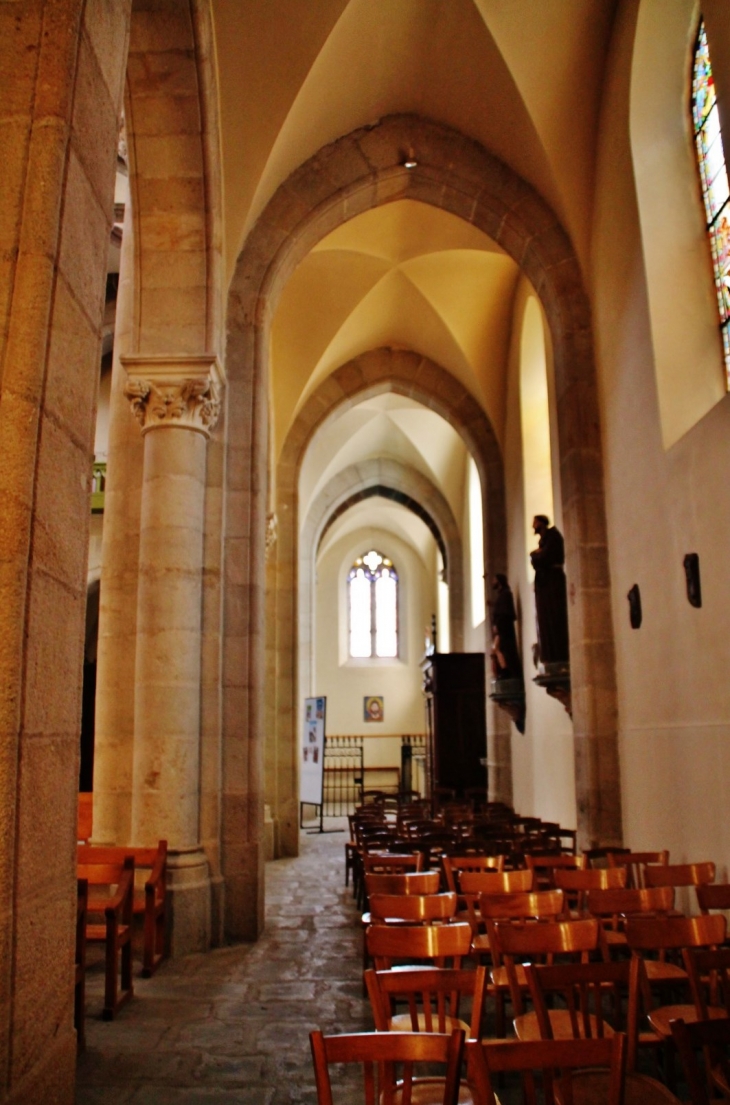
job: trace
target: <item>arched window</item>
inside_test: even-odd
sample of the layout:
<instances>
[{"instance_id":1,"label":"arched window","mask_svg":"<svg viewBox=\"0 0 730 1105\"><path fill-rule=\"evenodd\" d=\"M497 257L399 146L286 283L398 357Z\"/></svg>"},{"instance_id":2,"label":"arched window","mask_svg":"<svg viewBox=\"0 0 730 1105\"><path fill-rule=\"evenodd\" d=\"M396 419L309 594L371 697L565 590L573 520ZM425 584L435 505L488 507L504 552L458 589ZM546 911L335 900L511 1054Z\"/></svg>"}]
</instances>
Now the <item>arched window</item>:
<instances>
[{"instance_id":1,"label":"arched window","mask_svg":"<svg viewBox=\"0 0 730 1105\"><path fill-rule=\"evenodd\" d=\"M391 560L373 549L356 559L348 576L350 656L354 658L393 658L398 656L398 577Z\"/></svg>"},{"instance_id":2,"label":"arched window","mask_svg":"<svg viewBox=\"0 0 730 1105\"><path fill-rule=\"evenodd\" d=\"M692 86L692 110L696 150L714 270L726 371L726 386L730 389L730 211L728 202L730 195L715 89L704 22L701 21L695 47Z\"/></svg>"}]
</instances>

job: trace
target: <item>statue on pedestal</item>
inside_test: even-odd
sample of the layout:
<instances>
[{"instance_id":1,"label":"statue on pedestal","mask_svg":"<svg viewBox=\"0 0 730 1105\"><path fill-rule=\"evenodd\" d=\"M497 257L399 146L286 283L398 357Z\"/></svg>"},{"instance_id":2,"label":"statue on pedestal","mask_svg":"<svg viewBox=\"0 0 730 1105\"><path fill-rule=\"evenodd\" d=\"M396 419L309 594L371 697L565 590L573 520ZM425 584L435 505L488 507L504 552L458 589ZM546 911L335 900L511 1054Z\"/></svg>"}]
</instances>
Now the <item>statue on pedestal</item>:
<instances>
[{"instance_id":1,"label":"statue on pedestal","mask_svg":"<svg viewBox=\"0 0 730 1105\"><path fill-rule=\"evenodd\" d=\"M491 617L493 637L492 654L493 670L495 679L522 679L522 666L518 649L515 628L516 614L513 596L506 576L498 572L493 579L493 589L495 593Z\"/></svg>"},{"instance_id":2,"label":"statue on pedestal","mask_svg":"<svg viewBox=\"0 0 730 1105\"><path fill-rule=\"evenodd\" d=\"M569 664L569 646L566 580L563 567L565 558L563 537L557 528L550 525L547 515L535 515L532 528L539 538L538 548L531 552L530 557L535 573L534 585L538 639L540 659L544 665L559 664Z\"/></svg>"}]
</instances>

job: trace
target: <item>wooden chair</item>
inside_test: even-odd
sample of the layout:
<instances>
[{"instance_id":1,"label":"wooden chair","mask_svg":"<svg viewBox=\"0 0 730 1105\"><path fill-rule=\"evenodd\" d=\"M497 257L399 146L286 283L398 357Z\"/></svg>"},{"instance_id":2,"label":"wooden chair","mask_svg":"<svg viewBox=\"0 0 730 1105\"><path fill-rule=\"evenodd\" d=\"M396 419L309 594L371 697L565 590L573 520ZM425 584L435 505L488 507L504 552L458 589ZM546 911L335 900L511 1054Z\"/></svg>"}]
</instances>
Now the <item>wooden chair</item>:
<instances>
[{"instance_id":1,"label":"wooden chair","mask_svg":"<svg viewBox=\"0 0 730 1105\"><path fill-rule=\"evenodd\" d=\"M730 947L726 946L711 949L691 948L682 948L683 960L687 973L694 1006L694 1017L682 1016L686 1023L697 1020L719 1019L730 1016Z\"/></svg>"},{"instance_id":2,"label":"wooden chair","mask_svg":"<svg viewBox=\"0 0 730 1105\"><path fill-rule=\"evenodd\" d=\"M711 910L720 910L725 911L730 910L730 884L705 883L696 885L695 890L698 903L701 913L706 914Z\"/></svg>"},{"instance_id":3,"label":"wooden chair","mask_svg":"<svg viewBox=\"0 0 730 1105\"><path fill-rule=\"evenodd\" d=\"M167 893L167 840L160 840L156 848L137 848L79 845L77 849L77 862L81 865L118 864L131 857L134 861L135 873L149 871L142 887L136 888L133 899L133 914L143 917L143 956L142 977L152 977L165 956ZM99 913L103 907L97 896L93 896L89 909Z\"/></svg>"},{"instance_id":4,"label":"wooden chair","mask_svg":"<svg viewBox=\"0 0 730 1105\"><path fill-rule=\"evenodd\" d=\"M469 1038L480 1038L486 988L486 971L483 966L473 970L428 968L424 969L407 969L378 971L368 970L365 977L377 1031L419 1031L449 1033L455 1028L463 1029ZM460 1019L460 1006L464 997L471 998L471 1015L468 1023ZM408 1011L400 1014L396 1012L398 1002L406 1003Z\"/></svg>"},{"instance_id":5,"label":"wooden chair","mask_svg":"<svg viewBox=\"0 0 730 1105\"><path fill-rule=\"evenodd\" d=\"M609 854L618 857L627 855L631 852L630 848L615 846L600 846L593 848L584 850L582 853L586 860L586 866L589 868L604 868L609 866Z\"/></svg>"},{"instance_id":6,"label":"wooden chair","mask_svg":"<svg viewBox=\"0 0 730 1105\"><path fill-rule=\"evenodd\" d=\"M498 1074L519 1073L523 1076L524 1099L528 1105L537 1105L534 1073L541 1073L545 1105L572 1105L584 1102L624 1105L624 1080L626 1064L626 1037L620 1032L609 1038L521 1041L467 1041L466 1046L469 1082L478 1105L500 1105L492 1086ZM607 1067L609 1072L607 1094L605 1076L596 1067ZM599 1095L594 1092L597 1079L601 1083Z\"/></svg>"},{"instance_id":7,"label":"wooden chair","mask_svg":"<svg viewBox=\"0 0 730 1105\"><path fill-rule=\"evenodd\" d=\"M643 1009L641 967L642 961L638 956L635 961L599 962L545 965L529 964L525 969L541 1037L545 1039L553 1038L556 1013L561 1012L560 1029L574 1038L611 1036L617 1030L627 1034L627 1064L630 1087L629 1098L646 1104L676 1100L662 1083L636 1071L639 1045L657 1048L663 1041L652 1031L639 1032ZM561 1011L551 1007L558 997L561 1001ZM605 1008L609 997L611 1017L607 1020ZM621 1016L626 995L626 1016Z\"/></svg>"},{"instance_id":8,"label":"wooden chair","mask_svg":"<svg viewBox=\"0 0 730 1105\"><path fill-rule=\"evenodd\" d=\"M533 887L533 873L525 868L514 871L501 872L491 871L463 871L458 882L466 905L466 917L471 925L474 935L474 953L489 952L488 937L481 938L481 931L485 926L478 911L480 894L495 895L519 892L530 892Z\"/></svg>"},{"instance_id":9,"label":"wooden chair","mask_svg":"<svg viewBox=\"0 0 730 1105\"><path fill-rule=\"evenodd\" d=\"M607 856L608 866L626 866L629 871L627 885L630 888L640 889L645 887L643 871L646 864L656 864L667 865L669 860L669 854L668 850L637 852L617 852L612 850Z\"/></svg>"},{"instance_id":10,"label":"wooden chair","mask_svg":"<svg viewBox=\"0 0 730 1105\"><path fill-rule=\"evenodd\" d=\"M404 896L409 895L438 895L440 880L440 873L436 871L396 874L371 873L365 876L366 889L368 900L371 894ZM363 971L368 968L369 958L367 949L366 932L372 921L372 911L368 910L363 913L361 918L363 937Z\"/></svg>"},{"instance_id":11,"label":"wooden chair","mask_svg":"<svg viewBox=\"0 0 730 1105\"><path fill-rule=\"evenodd\" d=\"M544 854L526 853L524 857L526 866L534 873L534 885L536 889L543 890L556 888L555 877L555 871L559 869L580 870L585 868L586 861L583 856L568 855L561 853L554 852Z\"/></svg>"},{"instance_id":12,"label":"wooden chair","mask_svg":"<svg viewBox=\"0 0 730 1105\"><path fill-rule=\"evenodd\" d=\"M565 892L570 908L581 914L586 913L588 892L592 890L619 889L626 887L627 875L626 868L585 869L557 868L554 872L554 880L556 888L561 889Z\"/></svg>"},{"instance_id":13,"label":"wooden chair","mask_svg":"<svg viewBox=\"0 0 730 1105\"><path fill-rule=\"evenodd\" d=\"M86 935L88 900L88 879L77 879L77 904L75 950L74 995L74 1024L77 1035L77 1050L81 1053L85 1048L85 979L86 957Z\"/></svg>"},{"instance_id":14,"label":"wooden chair","mask_svg":"<svg viewBox=\"0 0 730 1105\"><path fill-rule=\"evenodd\" d=\"M511 921L517 923L532 921L555 921L564 911L564 896L561 890L537 892L507 893L501 895L481 894L479 900L480 913L486 924L487 930L485 939L474 937L472 943L472 952L478 956L489 953L493 966L491 974L492 984L490 991L495 996L496 1014L496 1034L504 1037L505 1030L504 1005L511 986L498 947L495 943L495 924L499 921ZM527 983L523 969L518 965L516 972L519 985L526 989Z\"/></svg>"},{"instance_id":15,"label":"wooden chair","mask_svg":"<svg viewBox=\"0 0 730 1105\"><path fill-rule=\"evenodd\" d=\"M105 897L97 898L90 895L88 902L88 915L101 914L105 917L103 923L86 922L86 941L105 942L105 995L102 1015L104 1019L111 1020L127 1000L133 996L132 965L132 933L134 878L134 857L126 857L122 863L110 864L95 863L79 864L77 870L78 878L86 879L90 887L105 887ZM110 896L108 892L111 887L115 888ZM120 960L121 964L121 984L120 979Z\"/></svg>"},{"instance_id":16,"label":"wooden chair","mask_svg":"<svg viewBox=\"0 0 730 1105\"><path fill-rule=\"evenodd\" d=\"M458 922L453 924L439 925L370 925L366 933L368 952L374 962L376 970L391 970L395 959L412 964L428 961L439 967L446 967L449 959L454 968L460 968L464 957L469 954L471 942L471 929L469 924Z\"/></svg>"},{"instance_id":17,"label":"wooden chair","mask_svg":"<svg viewBox=\"0 0 730 1105\"><path fill-rule=\"evenodd\" d=\"M710 1087L719 1086L725 1100L730 1096L730 1019L718 1019L686 1023L681 1017L673 1021L671 1026L673 1040L683 1066L692 1105L710 1105L715 1098ZM695 1053L701 1049L704 1053L706 1077L702 1075Z\"/></svg>"},{"instance_id":18,"label":"wooden chair","mask_svg":"<svg viewBox=\"0 0 730 1105\"><path fill-rule=\"evenodd\" d=\"M429 1100L446 1105L457 1105L464 1040L464 1031L455 1030L450 1036L434 1033L406 1033L382 1032L325 1036L319 1030L310 1033L318 1105L334 1105L335 1098L329 1069L331 1065L359 1063L363 1068L364 1105L410 1105L411 1100L418 1100L418 1089L430 1089ZM443 1080L414 1078L414 1064L439 1064L445 1068ZM346 1085L340 1097L344 1105L353 1101L352 1086ZM396 1081L395 1064L403 1065L402 1080Z\"/></svg>"},{"instance_id":19,"label":"wooden chair","mask_svg":"<svg viewBox=\"0 0 730 1105\"><path fill-rule=\"evenodd\" d=\"M494 939L506 972L514 1014L514 1030L519 1039L539 1039L541 1034L536 1011L525 1012L523 995L530 989L525 968L522 964L525 959L552 963L554 955L579 957L581 962L587 963L591 954L598 954L606 960L607 954L602 943L602 927L596 919L517 925L511 922L497 922L494 931ZM569 1038L573 1036L571 1019L568 1010L550 1010L550 1018L553 1038ZM518 979L517 971L518 959L522 968Z\"/></svg>"},{"instance_id":20,"label":"wooden chair","mask_svg":"<svg viewBox=\"0 0 730 1105\"><path fill-rule=\"evenodd\" d=\"M627 942L633 953L645 955L648 951L658 951L662 956L668 950L680 951L686 948L707 948L723 944L726 933L726 919L722 914L693 917L629 918L626 927ZM650 1009L648 1019L652 1028L665 1042L665 1055L668 1081L672 1087L674 1081L673 1058L671 1047L671 1020L679 1018L690 1021L695 1019L695 1006L684 1004L666 1004ZM682 976L686 984L687 978L686 971L682 970ZM650 1005L650 996L647 989L646 1004Z\"/></svg>"},{"instance_id":21,"label":"wooden chair","mask_svg":"<svg viewBox=\"0 0 730 1105\"><path fill-rule=\"evenodd\" d=\"M626 946L625 922L629 916L644 915L667 916L672 911L674 903L674 889L670 887L647 889L622 888L589 890L586 897L586 909L589 915L597 917L604 923L606 940L609 946ZM649 960L646 966L656 967L655 961Z\"/></svg>"}]
</instances>

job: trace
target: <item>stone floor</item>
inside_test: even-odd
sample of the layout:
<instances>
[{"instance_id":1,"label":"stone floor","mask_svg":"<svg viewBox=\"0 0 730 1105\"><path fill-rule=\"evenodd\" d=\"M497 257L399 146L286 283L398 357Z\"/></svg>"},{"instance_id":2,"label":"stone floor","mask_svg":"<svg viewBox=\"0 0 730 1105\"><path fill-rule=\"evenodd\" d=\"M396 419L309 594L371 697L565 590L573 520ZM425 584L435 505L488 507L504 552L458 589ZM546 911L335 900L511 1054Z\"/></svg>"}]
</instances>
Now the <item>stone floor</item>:
<instances>
[{"instance_id":1,"label":"stone floor","mask_svg":"<svg viewBox=\"0 0 730 1105\"><path fill-rule=\"evenodd\" d=\"M96 961L90 969L87 990L87 1049L78 1063L77 1105L275 1105L316 1101L307 1033L317 1026L328 1032L370 1030L373 1026L368 1005L362 998L360 930L351 892L344 887L344 833L303 836L298 859L281 860L267 865L266 932L256 945L240 945L164 964L152 980L135 977L135 996L111 1024L100 1020L103 984L102 964Z\"/></svg>"}]
</instances>

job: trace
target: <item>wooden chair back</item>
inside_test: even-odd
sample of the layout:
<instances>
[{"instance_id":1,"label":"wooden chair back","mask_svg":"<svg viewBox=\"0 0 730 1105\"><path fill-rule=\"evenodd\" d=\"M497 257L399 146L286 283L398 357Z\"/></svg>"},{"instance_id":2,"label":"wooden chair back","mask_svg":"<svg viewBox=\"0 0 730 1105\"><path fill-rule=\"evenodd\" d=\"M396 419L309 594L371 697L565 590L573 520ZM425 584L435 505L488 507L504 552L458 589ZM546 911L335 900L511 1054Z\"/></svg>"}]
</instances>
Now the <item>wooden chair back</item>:
<instances>
[{"instance_id":1,"label":"wooden chair back","mask_svg":"<svg viewBox=\"0 0 730 1105\"><path fill-rule=\"evenodd\" d=\"M698 863L670 865L658 865L648 864L644 866L644 886L649 887L671 886L676 887L692 887L715 882L715 864L710 861Z\"/></svg>"},{"instance_id":2,"label":"wooden chair back","mask_svg":"<svg viewBox=\"0 0 730 1105\"><path fill-rule=\"evenodd\" d=\"M672 1036L683 1066L691 1105L710 1105L717 1099L711 1088L714 1083L726 1099L730 1082L730 1019L724 1018L686 1023L682 1017L671 1021ZM704 1076L697 1058L698 1050L703 1052L706 1070Z\"/></svg>"},{"instance_id":3,"label":"wooden chair back","mask_svg":"<svg viewBox=\"0 0 730 1105\"><path fill-rule=\"evenodd\" d=\"M397 925L378 924L370 925L366 931L367 950L377 970L391 969L395 960L405 961L412 964L425 961L429 961L440 967L445 967L450 959L452 967L461 968L462 958L469 954L472 934L470 925L458 922L453 924L437 925Z\"/></svg>"},{"instance_id":4,"label":"wooden chair back","mask_svg":"<svg viewBox=\"0 0 730 1105\"><path fill-rule=\"evenodd\" d=\"M548 891L520 892L508 892L500 894L482 893L479 898L479 907L481 915L487 922L502 920L555 920L565 911L564 892L560 890L550 890Z\"/></svg>"},{"instance_id":5,"label":"wooden chair back","mask_svg":"<svg viewBox=\"0 0 730 1105\"><path fill-rule=\"evenodd\" d=\"M527 869L499 872L495 871L463 871L460 876L459 885L461 893L465 895L478 895L483 893L489 895L498 895L518 892L523 893L533 891L533 872Z\"/></svg>"},{"instance_id":6,"label":"wooden chair back","mask_svg":"<svg viewBox=\"0 0 730 1105\"><path fill-rule=\"evenodd\" d=\"M534 1073L541 1071L545 1105L556 1105L556 1101L571 1105L573 1101L573 1077L583 1080L589 1072L586 1068L607 1067L609 1071L609 1091L605 1101L606 1105L623 1105L627 1049L625 1034L617 1033L610 1038L593 1038L574 1040L504 1041L467 1041L466 1048L469 1082L472 1087L475 1101L482 1105L499 1105L493 1086L499 1074L516 1071L523 1075L524 1094L527 1105L535 1105L536 1097ZM596 1100L580 1093L580 1100Z\"/></svg>"},{"instance_id":7,"label":"wooden chair back","mask_svg":"<svg viewBox=\"0 0 730 1105\"><path fill-rule=\"evenodd\" d=\"M627 886L631 888L645 888L643 870L646 864L658 864L665 865L669 863L669 850L656 851L634 852L608 852L607 859L609 866L626 866L629 872Z\"/></svg>"},{"instance_id":8,"label":"wooden chair back","mask_svg":"<svg viewBox=\"0 0 730 1105\"><path fill-rule=\"evenodd\" d=\"M423 856L420 851L413 854L385 853L369 854L363 854L363 865L365 876L374 873L404 874L411 872L419 872L423 870Z\"/></svg>"},{"instance_id":9,"label":"wooden chair back","mask_svg":"<svg viewBox=\"0 0 730 1105\"><path fill-rule=\"evenodd\" d=\"M457 894L448 893L396 895L392 894L370 894L369 899L371 923L386 923L390 921L406 921L412 923L428 923L436 921L447 921L453 919L456 914L457 904Z\"/></svg>"},{"instance_id":10,"label":"wooden chair back","mask_svg":"<svg viewBox=\"0 0 730 1105\"><path fill-rule=\"evenodd\" d=\"M460 879L464 872L502 872L504 865L504 857L487 855L445 855L441 858L447 887L449 891L461 893Z\"/></svg>"},{"instance_id":11,"label":"wooden chair back","mask_svg":"<svg viewBox=\"0 0 730 1105\"><path fill-rule=\"evenodd\" d=\"M377 894L393 895L416 894L438 894L440 884L440 871L434 871L399 873L370 873L365 876L368 895Z\"/></svg>"},{"instance_id":12,"label":"wooden chair back","mask_svg":"<svg viewBox=\"0 0 730 1105\"><path fill-rule=\"evenodd\" d=\"M730 910L730 884L724 883L706 883L696 885L695 890L700 911L705 914L713 909L722 910Z\"/></svg>"},{"instance_id":13,"label":"wooden chair back","mask_svg":"<svg viewBox=\"0 0 730 1105\"><path fill-rule=\"evenodd\" d=\"M723 944L726 934L726 920L723 914L714 914L691 917L629 917L626 922L626 930L627 942L632 951L643 952L656 950L661 951L691 947L709 947Z\"/></svg>"},{"instance_id":14,"label":"wooden chair back","mask_svg":"<svg viewBox=\"0 0 730 1105\"><path fill-rule=\"evenodd\" d=\"M363 1070L364 1105L408 1105L417 1094L418 1082L414 1073L414 1064L438 1064L444 1067L443 1087L439 1086L437 1096L430 1099L445 1105L457 1105L464 1040L464 1031L455 1030L450 1036L434 1033L371 1033L324 1036L319 1030L310 1033L318 1105L335 1105L329 1067L333 1064L360 1064ZM352 1087L347 1085L340 1097L343 1103L352 1101ZM397 1078L397 1065L402 1066L401 1078Z\"/></svg>"},{"instance_id":15,"label":"wooden chair back","mask_svg":"<svg viewBox=\"0 0 730 1105\"><path fill-rule=\"evenodd\" d=\"M475 970L426 968L377 971L369 970L364 974L377 1031L393 1031L393 1018L397 1013L397 1002L405 1003L408 1013L397 1020L398 1028L404 1030L448 1033L455 1027L465 1027L468 1031L468 1038L480 1038L486 990L486 969L481 966ZM469 1024L465 1026L459 1020L462 1001L466 997L471 997L471 1010Z\"/></svg>"},{"instance_id":16,"label":"wooden chair back","mask_svg":"<svg viewBox=\"0 0 730 1105\"><path fill-rule=\"evenodd\" d=\"M103 1019L112 1020L123 1003L133 995L132 964L132 935L134 876L134 856L126 856L121 863L78 863L77 878L86 881L88 887L104 887L104 895L99 897L89 892L87 903L86 941L105 942L105 989ZM103 915L103 923L88 919L99 914ZM119 977L121 960L121 982Z\"/></svg>"}]
</instances>

